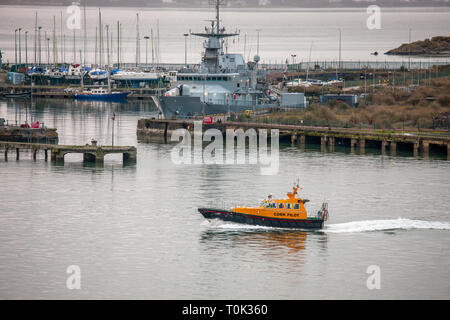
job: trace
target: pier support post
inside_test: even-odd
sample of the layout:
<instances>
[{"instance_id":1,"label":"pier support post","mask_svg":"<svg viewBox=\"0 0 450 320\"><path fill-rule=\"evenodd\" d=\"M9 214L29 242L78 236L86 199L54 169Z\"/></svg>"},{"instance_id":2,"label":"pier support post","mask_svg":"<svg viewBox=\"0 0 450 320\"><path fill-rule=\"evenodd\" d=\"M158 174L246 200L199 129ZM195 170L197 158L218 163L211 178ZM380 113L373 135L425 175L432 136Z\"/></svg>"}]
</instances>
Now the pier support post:
<instances>
[{"instance_id":1,"label":"pier support post","mask_svg":"<svg viewBox=\"0 0 450 320\"><path fill-rule=\"evenodd\" d=\"M415 142L413 145L413 149L414 157L417 157L419 154L419 146L420 146L419 142Z\"/></svg>"},{"instance_id":2,"label":"pier support post","mask_svg":"<svg viewBox=\"0 0 450 320\"><path fill-rule=\"evenodd\" d=\"M364 154L365 150L365 139L359 139L359 146L361 154Z\"/></svg>"},{"instance_id":3,"label":"pier support post","mask_svg":"<svg viewBox=\"0 0 450 320\"><path fill-rule=\"evenodd\" d=\"M384 139L381 143L381 151L382 155L384 155L386 150L386 148L388 144L389 143L385 140Z\"/></svg>"},{"instance_id":4,"label":"pier support post","mask_svg":"<svg viewBox=\"0 0 450 320\"><path fill-rule=\"evenodd\" d=\"M4 152L4 157L7 162L8 156L8 149L5 145Z\"/></svg>"},{"instance_id":5,"label":"pier support post","mask_svg":"<svg viewBox=\"0 0 450 320\"><path fill-rule=\"evenodd\" d=\"M426 158L429 156L429 142L427 141L422 141L422 156Z\"/></svg>"},{"instance_id":6,"label":"pier support post","mask_svg":"<svg viewBox=\"0 0 450 320\"><path fill-rule=\"evenodd\" d=\"M396 142L392 141L390 143L390 152L391 156L395 156L396 154Z\"/></svg>"},{"instance_id":7,"label":"pier support post","mask_svg":"<svg viewBox=\"0 0 450 320\"><path fill-rule=\"evenodd\" d=\"M353 138L351 138L350 142L351 154L355 153L354 152L354 149L357 142L357 140Z\"/></svg>"},{"instance_id":8,"label":"pier support post","mask_svg":"<svg viewBox=\"0 0 450 320\"><path fill-rule=\"evenodd\" d=\"M32 149L33 156L33 160L36 161L37 157L37 149Z\"/></svg>"},{"instance_id":9,"label":"pier support post","mask_svg":"<svg viewBox=\"0 0 450 320\"><path fill-rule=\"evenodd\" d=\"M123 160L124 164L125 162L132 163L136 163L137 159L137 153L136 151L132 152L134 151L130 152L123 153Z\"/></svg>"},{"instance_id":10,"label":"pier support post","mask_svg":"<svg viewBox=\"0 0 450 320\"><path fill-rule=\"evenodd\" d=\"M300 135L299 138L299 142L301 146L304 146L306 141L306 139L305 135Z\"/></svg>"},{"instance_id":11,"label":"pier support post","mask_svg":"<svg viewBox=\"0 0 450 320\"><path fill-rule=\"evenodd\" d=\"M48 161L48 151L49 150L45 149L45 161Z\"/></svg>"},{"instance_id":12,"label":"pier support post","mask_svg":"<svg viewBox=\"0 0 450 320\"><path fill-rule=\"evenodd\" d=\"M63 153L58 150L51 150L51 160L55 162L63 162L64 160L64 153Z\"/></svg>"},{"instance_id":13,"label":"pier support post","mask_svg":"<svg viewBox=\"0 0 450 320\"><path fill-rule=\"evenodd\" d=\"M321 150L322 152L325 151L326 148L327 138L326 136L321 136Z\"/></svg>"},{"instance_id":14,"label":"pier support post","mask_svg":"<svg viewBox=\"0 0 450 320\"><path fill-rule=\"evenodd\" d=\"M95 163L98 164L103 164L104 162L104 156L102 153L101 155L97 155L95 158Z\"/></svg>"},{"instance_id":15,"label":"pier support post","mask_svg":"<svg viewBox=\"0 0 450 320\"><path fill-rule=\"evenodd\" d=\"M447 159L450 160L450 143L448 143L447 146Z\"/></svg>"},{"instance_id":16,"label":"pier support post","mask_svg":"<svg viewBox=\"0 0 450 320\"><path fill-rule=\"evenodd\" d=\"M291 144L295 144L297 140L297 136L295 132L293 134L292 132L291 139Z\"/></svg>"},{"instance_id":17,"label":"pier support post","mask_svg":"<svg viewBox=\"0 0 450 320\"><path fill-rule=\"evenodd\" d=\"M95 154L95 163L98 164L102 164L104 163L104 159L105 153L99 148L98 148Z\"/></svg>"},{"instance_id":18,"label":"pier support post","mask_svg":"<svg viewBox=\"0 0 450 320\"><path fill-rule=\"evenodd\" d=\"M328 140L329 149L331 149L328 151L332 152L334 151L335 141L335 137L329 137Z\"/></svg>"},{"instance_id":19,"label":"pier support post","mask_svg":"<svg viewBox=\"0 0 450 320\"><path fill-rule=\"evenodd\" d=\"M16 148L16 160L19 160L20 156L19 148Z\"/></svg>"}]
</instances>

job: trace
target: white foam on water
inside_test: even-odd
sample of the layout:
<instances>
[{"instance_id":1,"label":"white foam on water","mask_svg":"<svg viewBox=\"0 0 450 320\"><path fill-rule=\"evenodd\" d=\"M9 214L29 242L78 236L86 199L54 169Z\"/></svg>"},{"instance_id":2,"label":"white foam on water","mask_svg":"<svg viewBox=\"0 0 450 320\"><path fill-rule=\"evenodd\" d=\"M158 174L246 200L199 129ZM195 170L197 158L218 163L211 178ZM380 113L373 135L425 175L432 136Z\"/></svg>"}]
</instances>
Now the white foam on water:
<instances>
[{"instance_id":1,"label":"white foam on water","mask_svg":"<svg viewBox=\"0 0 450 320\"><path fill-rule=\"evenodd\" d=\"M213 227L213 228L222 229L234 229L232 230L241 229L274 229L276 228L265 226L260 226L247 224L243 224L228 222L222 221L218 219L212 219L211 221L207 220L201 223L202 226Z\"/></svg>"},{"instance_id":2,"label":"white foam on water","mask_svg":"<svg viewBox=\"0 0 450 320\"><path fill-rule=\"evenodd\" d=\"M343 223L326 225L322 231L332 233L353 233L362 232L379 231L398 230L421 229L427 229L450 230L450 222L445 222L429 221L398 218L399 219L383 220L374 220L358 221Z\"/></svg>"}]
</instances>

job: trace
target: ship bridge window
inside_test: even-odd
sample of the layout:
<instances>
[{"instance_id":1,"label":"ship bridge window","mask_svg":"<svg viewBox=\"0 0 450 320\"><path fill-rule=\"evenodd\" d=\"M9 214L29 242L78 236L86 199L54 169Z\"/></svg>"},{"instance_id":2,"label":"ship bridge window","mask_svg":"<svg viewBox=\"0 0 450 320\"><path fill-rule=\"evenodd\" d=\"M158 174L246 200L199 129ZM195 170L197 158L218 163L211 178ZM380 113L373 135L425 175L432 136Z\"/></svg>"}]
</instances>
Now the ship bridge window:
<instances>
[{"instance_id":1,"label":"ship bridge window","mask_svg":"<svg viewBox=\"0 0 450 320\"><path fill-rule=\"evenodd\" d=\"M278 207L279 209L283 209L284 208L284 204L283 203L279 203Z\"/></svg>"},{"instance_id":2,"label":"ship bridge window","mask_svg":"<svg viewBox=\"0 0 450 320\"><path fill-rule=\"evenodd\" d=\"M292 207L291 203L287 203L286 205L286 209L292 209Z\"/></svg>"},{"instance_id":3,"label":"ship bridge window","mask_svg":"<svg viewBox=\"0 0 450 320\"><path fill-rule=\"evenodd\" d=\"M294 205L294 209L298 210L299 208L299 204L297 203L295 204Z\"/></svg>"}]
</instances>

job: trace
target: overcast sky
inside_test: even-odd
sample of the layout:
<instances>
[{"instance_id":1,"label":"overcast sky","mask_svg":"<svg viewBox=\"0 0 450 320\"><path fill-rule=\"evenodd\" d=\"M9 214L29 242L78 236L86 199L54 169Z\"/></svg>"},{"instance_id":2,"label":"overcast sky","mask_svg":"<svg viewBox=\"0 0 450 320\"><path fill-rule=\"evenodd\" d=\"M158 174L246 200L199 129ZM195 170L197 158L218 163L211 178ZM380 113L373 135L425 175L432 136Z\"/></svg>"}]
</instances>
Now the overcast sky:
<instances>
[{"instance_id":1,"label":"overcast sky","mask_svg":"<svg viewBox=\"0 0 450 320\"><path fill-rule=\"evenodd\" d=\"M275 6L280 7L314 7L337 6L343 6L347 7L354 6L367 6L370 4L375 4L383 6L450 6L450 0L222 0L226 5L235 6L249 6L253 7L258 6L265 7ZM90 6L126 6L149 7L154 6L177 7L193 6L194 7L207 7L209 0L86 0L87 5ZM70 5L73 0L0 0L0 4L27 5ZM85 0L80 0L78 2L83 5Z\"/></svg>"}]
</instances>

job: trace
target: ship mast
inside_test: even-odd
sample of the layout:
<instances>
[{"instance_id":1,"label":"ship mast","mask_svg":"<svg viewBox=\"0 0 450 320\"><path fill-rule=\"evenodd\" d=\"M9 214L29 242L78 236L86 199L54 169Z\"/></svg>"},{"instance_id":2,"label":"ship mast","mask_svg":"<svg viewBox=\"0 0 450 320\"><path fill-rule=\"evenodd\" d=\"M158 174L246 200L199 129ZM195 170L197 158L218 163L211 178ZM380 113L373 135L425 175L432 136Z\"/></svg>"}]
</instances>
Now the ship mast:
<instances>
[{"instance_id":1,"label":"ship mast","mask_svg":"<svg viewBox=\"0 0 450 320\"><path fill-rule=\"evenodd\" d=\"M216 9L216 34L219 34L220 28L219 24L220 22L220 5L223 4L223 0L216 0L216 5L215 3Z\"/></svg>"},{"instance_id":2,"label":"ship mast","mask_svg":"<svg viewBox=\"0 0 450 320\"><path fill-rule=\"evenodd\" d=\"M218 73L219 60L219 56L223 51L222 47L223 43L222 39L228 37L236 36L239 33L225 33L225 28L220 28L220 5L224 5L224 0L210 0L210 4L214 4L216 9L216 19L211 21L211 28L205 27L205 33L191 33L191 35L207 38L205 45L205 52L203 58L203 65L207 67L207 72L214 73Z\"/></svg>"}]
</instances>

